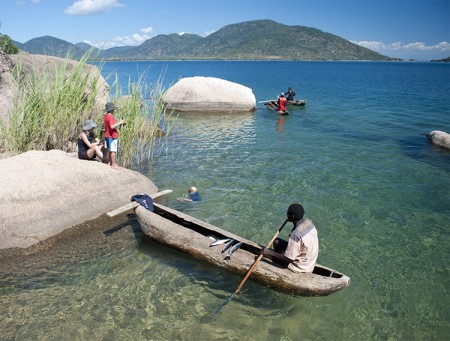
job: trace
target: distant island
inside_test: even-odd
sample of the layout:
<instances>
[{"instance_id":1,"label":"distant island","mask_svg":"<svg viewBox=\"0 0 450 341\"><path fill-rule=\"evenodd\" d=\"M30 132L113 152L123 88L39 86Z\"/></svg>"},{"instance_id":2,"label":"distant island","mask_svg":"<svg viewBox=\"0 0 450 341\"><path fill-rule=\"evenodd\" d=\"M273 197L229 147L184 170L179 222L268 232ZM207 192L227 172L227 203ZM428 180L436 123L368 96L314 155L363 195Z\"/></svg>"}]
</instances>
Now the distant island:
<instances>
[{"instance_id":1,"label":"distant island","mask_svg":"<svg viewBox=\"0 0 450 341\"><path fill-rule=\"evenodd\" d=\"M450 57L448 57L443 59L437 60L431 60L431 62L450 62Z\"/></svg>"},{"instance_id":2,"label":"distant island","mask_svg":"<svg viewBox=\"0 0 450 341\"><path fill-rule=\"evenodd\" d=\"M159 35L147 40L138 46L128 46L116 47L103 50L97 49L85 43L74 44L51 36L38 37L23 43L13 41L18 48L31 54L41 54L78 59L85 54L87 50L93 49L92 55L95 59L108 61L121 60L301 60L362 61L392 61L401 59L385 56L332 34L313 28L302 26L289 26L270 20L257 20L228 25L205 37L193 34L177 34Z\"/></svg>"}]
</instances>

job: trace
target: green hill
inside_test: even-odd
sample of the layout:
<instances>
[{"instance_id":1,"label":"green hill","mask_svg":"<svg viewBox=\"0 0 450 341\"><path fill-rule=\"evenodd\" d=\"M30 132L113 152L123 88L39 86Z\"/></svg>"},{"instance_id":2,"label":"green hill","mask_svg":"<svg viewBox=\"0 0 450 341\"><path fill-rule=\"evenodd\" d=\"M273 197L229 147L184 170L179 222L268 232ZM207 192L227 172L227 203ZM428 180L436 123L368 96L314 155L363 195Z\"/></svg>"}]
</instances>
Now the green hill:
<instances>
[{"instance_id":1,"label":"green hill","mask_svg":"<svg viewBox=\"0 0 450 341\"><path fill-rule=\"evenodd\" d=\"M75 45L63 40L50 36L44 36L42 37L34 38L30 40L23 44L20 48L25 51L34 54L39 54L55 56L60 57L65 57L70 56L75 59L78 59L86 52Z\"/></svg>"},{"instance_id":2,"label":"green hill","mask_svg":"<svg viewBox=\"0 0 450 341\"><path fill-rule=\"evenodd\" d=\"M261 60L366 60L385 61L393 59L368 49L352 43L335 35L313 28L302 26L289 26L270 20L255 20L226 26L206 37L190 34L178 35L180 34L158 35L137 46L126 46L97 51L99 58L106 60L151 60L194 59ZM53 37L47 36L33 39L23 44L20 48L31 53L37 53L65 57L70 53L74 58L78 58L88 49L89 45L82 43L75 45Z\"/></svg>"}]
</instances>

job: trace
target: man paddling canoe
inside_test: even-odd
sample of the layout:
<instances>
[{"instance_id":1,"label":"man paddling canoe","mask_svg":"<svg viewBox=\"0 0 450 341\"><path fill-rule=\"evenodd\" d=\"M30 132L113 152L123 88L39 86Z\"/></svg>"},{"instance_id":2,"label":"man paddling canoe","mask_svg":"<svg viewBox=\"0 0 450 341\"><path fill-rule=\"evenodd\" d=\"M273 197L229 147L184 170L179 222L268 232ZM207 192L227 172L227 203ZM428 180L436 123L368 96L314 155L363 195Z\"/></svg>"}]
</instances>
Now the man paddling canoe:
<instances>
[{"instance_id":1,"label":"man paddling canoe","mask_svg":"<svg viewBox=\"0 0 450 341\"><path fill-rule=\"evenodd\" d=\"M288 221L292 222L294 226L289 236L289 241L278 238L274 241L274 250L266 248L262 248L262 255L271 257L273 261L278 261L287 265L288 269L294 272L312 272L317 260L319 248L318 234L313 222L309 219L304 219L304 207L299 203L290 205L287 211L287 217Z\"/></svg>"}]
</instances>

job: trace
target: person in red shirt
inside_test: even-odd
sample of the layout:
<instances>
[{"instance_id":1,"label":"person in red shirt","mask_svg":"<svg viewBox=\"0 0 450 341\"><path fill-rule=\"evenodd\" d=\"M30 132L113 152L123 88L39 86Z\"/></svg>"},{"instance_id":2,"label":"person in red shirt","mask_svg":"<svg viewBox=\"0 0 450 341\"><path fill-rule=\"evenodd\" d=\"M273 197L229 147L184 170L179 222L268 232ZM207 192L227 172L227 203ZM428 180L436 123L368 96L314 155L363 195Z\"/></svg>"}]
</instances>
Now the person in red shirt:
<instances>
[{"instance_id":1,"label":"person in red shirt","mask_svg":"<svg viewBox=\"0 0 450 341\"><path fill-rule=\"evenodd\" d=\"M281 93L278 97L278 101L279 111L281 111L285 112L286 110L286 101L287 101L285 97L284 93Z\"/></svg>"},{"instance_id":2,"label":"person in red shirt","mask_svg":"<svg viewBox=\"0 0 450 341\"><path fill-rule=\"evenodd\" d=\"M110 164L112 168L116 169L120 168L116 162L116 156L118 149L118 142L119 134L117 128L125 124L125 122L122 118L117 124L113 115L116 108L112 102L108 102L105 106L104 126L105 128L105 139L108 150Z\"/></svg>"}]
</instances>

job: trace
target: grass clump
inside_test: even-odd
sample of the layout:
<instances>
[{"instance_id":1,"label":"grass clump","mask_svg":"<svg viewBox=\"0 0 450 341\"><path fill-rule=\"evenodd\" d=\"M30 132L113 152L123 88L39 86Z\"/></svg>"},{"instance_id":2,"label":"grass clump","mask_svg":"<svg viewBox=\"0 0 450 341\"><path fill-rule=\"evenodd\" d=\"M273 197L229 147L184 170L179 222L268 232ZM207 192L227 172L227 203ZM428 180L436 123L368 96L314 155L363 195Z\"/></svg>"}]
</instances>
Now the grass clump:
<instances>
[{"instance_id":1,"label":"grass clump","mask_svg":"<svg viewBox=\"0 0 450 341\"><path fill-rule=\"evenodd\" d=\"M22 60L14 67L13 74L16 84L16 91L13 101L13 108L9 114L9 123L0 122L0 152L14 155L31 150L44 150L59 149L65 151L74 151L83 122L88 119L93 119L100 129L103 125L104 103L98 103L99 92L104 86L100 65L95 73L87 62L92 54L90 50L75 64L67 58L60 64L50 64L43 72L33 69L25 73L26 66ZM118 158L121 165L129 168L133 165L150 159L156 154L155 141L167 142L171 124L171 113L164 114L162 99L163 91L160 81L150 92L150 100L144 100L142 81L135 84L128 83L128 93L124 97L121 89L117 86L118 82L116 75L115 97L110 99L121 109L115 114L116 118L121 117L127 121L127 125L121 128L119 139L120 144ZM164 130L162 124L167 124Z\"/></svg>"},{"instance_id":2,"label":"grass clump","mask_svg":"<svg viewBox=\"0 0 450 341\"><path fill-rule=\"evenodd\" d=\"M128 82L128 88L125 95L119 85L117 76L113 87L115 90L115 104L119 109L115 111L114 115L116 120L123 119L126 121L126 125L119 128L119 148L117 157L120 165L129 168L146 160L150 160L159 155L165 150L167 151L170 132L174 122L174 118L171 112L164 111L164 104L162 99L164 91L159 78L155 84L150 90L146 88L143 81L144 77L142 74L137 83Z\"/></svg>"},{"instance_id":3,"label":"grass clump","mask_svg":"<svg viewBox=\"0 0 450 341\"><path fill-rule=\"evenodd\" d=\"M86 68L87 54L77 64L65 59L59 64L47 64L44 69L37 71L33 63L31 71L25 71L26 66L22 59L13 69L13 74L16 84L12 110L9 114L9 123L1 122L2 128L2 138L0 142L0 148L14 155L31 150L42 150L59 149L67 151L73 148L71 142L75 142L83 121L89 118L95 117L95 111L94 104L100 84L100 72L92 72Z\"/></svg>"}]
</instances>

